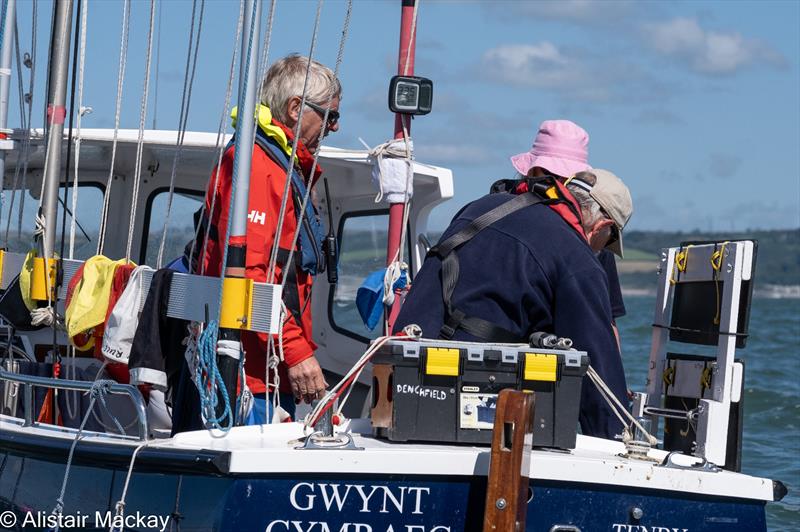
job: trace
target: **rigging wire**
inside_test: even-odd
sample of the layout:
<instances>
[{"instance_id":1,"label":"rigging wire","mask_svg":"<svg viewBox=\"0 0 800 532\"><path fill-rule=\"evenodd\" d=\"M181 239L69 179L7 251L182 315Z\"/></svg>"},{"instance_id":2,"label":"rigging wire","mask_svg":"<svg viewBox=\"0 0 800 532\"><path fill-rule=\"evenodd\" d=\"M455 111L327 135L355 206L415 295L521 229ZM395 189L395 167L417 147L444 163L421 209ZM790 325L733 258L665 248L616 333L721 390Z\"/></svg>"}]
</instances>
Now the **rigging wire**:
<instances>
[{"instance_id":1,"label":"rigging wire","mask_svg":"<svg viewBox=\"0 0 800 532\"><path fill-rule=\"evenodd\" d=\"M352 12L352 0L348 0L342 30L337 57L334 69L334 77L339 80L339 73L344 54L344 49L348 34ZM331 104L336 94L331 92L326 103L318 137L320 142L325 138ZM285 268L292 268L296 244L302 224L298 221L296 225L285 266ZM312 187L310 182L305 191L297 216L299 221L305 214L305 210L309 200ZM310 179L313 179L319 161L320 151L319 146L314 154L313 162L310 171ZM268 360L274 360L275 354L274 340L268 344ZM279 224L273 245L273 251L282 231L283 220L279 220ZM278 339L278 346L280 354L279 360L283 360L283 337L281 333ZM288 275L284 274L281 281L282 290L287 281ZM293 167L291 163L295 157L291 157L288 169L291 173ZM294 139L296 144L298 137L297 132ZM311 56L309 56L309 68L311 63ZM306 96L304 87L303 100ZM282 312L287 311L282 306ZM317 27L315 26L315 40ZM267 376L269 376L269 369L267 369ZM288 175L287 181L292 178ZM331 209L330 204L326 208Z\"/></svg>"},{"instance_id":2,"label":"rigging wire","mask_svg":"<svg viewBox=\"0 0 800 532\"><path fill-rule=\"evenodd\" d=\"M273 283L274 279L280 240L279 236L282 232L285 219L286 210L291 182L291 175L297 151L300 130L304 113L311 65L318 36L323 0L318 0L317 8L308 58L307 66L303 85L300 109L298 119L293 132L294 136L291 152L285 178L285 182L275 235L273 242L267 276L267 282Z\"/></svg>"},{"instance_id":3,"label":"rigging wire","mask_svg":"<svg viewBox=\"0 0 800 532\"><path fill-rule=\"evenodd\" d=\"M70 241L68 258L72 259L74 257L75 237L75 233L77 221L77 206L79 190L78 186L79 174L79 166L82 140L81 136L82 118L86 112L91 112L91 108L85 109L83 105L83 92L85 68L86 39L88 15L89 0L85 0L85 5L82 15L80 39L80 47L78 69L79 73L78 78L78 108L74 151L75 155L74 175L73 180L72 213L70 233Z\"/></svg>"},{"instance_id":4,"label":"rigging wire","mask_svg":"<svg viewBox=\"0 0 800 532\"><path fill-rule=\"evenodd\" d=\"M7 14L8 1L4 0L2 3L2 11L0 14L0 43L3 43ZM2 210L5 199L5 171L0 177L0 218L2 215ZM14 18L14 27L11 31L15 31L16 25L16 15ZM8 75L12 74L9 69ZM17 48L17 57L18 55L18 46Z\"/></svg>"},{"instance_id":5,"label":"rigging wire","mask_svg":"<svg viewBox=\"0 0 800 532\"><path fill-rule=\"evenodd\" d=\"M217 320L211 320L199 339L198 359L201 363L205 362L206 366L202 372L198 367L197 383L203 405L212 409L205 415L207 423L225 432L229 431L233 427L234 421L233 409L235 405L230 405L225 384L218 371L216 361L219 328ZM256 16L259 5L253 1L248 34L248 45L245 53L241 59L243 65L240 83L239 101L243 100L250 82L249 75L250 63L253 59L253 51ZM227 262L232 216L228 216L225 238L225 243L221 265L223 269ZM236 190L239 157L235 157L233 163L233 170L231 180L231 189ZM217 417L216 411L217 393L223 396L225 407L223 413ZM220 302L217 319L222 308L221 302L225 277L221 275L219 279ZM231 194L227 212L232 212L235 194ZM222 427L221 422L227 418L227 425ZM245 120L240 115L239 120Z\"/></svg>"},{"instance_id":6,"label":"rigging wire","mask_svg":"<svg viewBox=\"0 0 800 532\"><path fill-rule=\"evenodd\" d=\"M205 0L201 0L198 21L196 40L193 48L192 42L194 30L195 11L197 2L193 2L192 15L184 80L179 117L177 146L173 161L165 216L161 240L156 265L157 270L162 267L164 251L174 195L174 188L178 165L181 157L188 120L193 84L195 76L204 12Z\"/></svg>"},{"instance_id":7,"label":"rigging wire","mask_svg":"<svg viewBox=\"0 0 800 532\"><path fill-rule=\"evenodd\" d=\"M16 63L18 93L19 99L19 115L22 129L26 131L25 120L24 93L22 74L22 63L16 14L15 12L14 27L14 40ZM16 159L11 197L12 199L8 217L9 224L10 226L11 210L13 207L16 187L18 183L19 176L21 168L22 158L18 156ZM2 211L6 204L6 189L5 174L0 179L2 179L2 186L0 189L0 219L2 219ZM4 241L3 245L4 249L9 249L8 242L8 225L4 235Z\"/></svg>"},{"instance_id":8,"label":"rigging wire","mask_svg":"<svg viewBox=\"0 0 800 532\"><path fill-rule=\"evenodd\" d=\"M352 11L352 0L348 0L340 44L334 71L334 77L338 79L340 67L343 59L345 43L348 35L350 22ZM331 104L336 95L331 93L328 98L318 137L320 142L324 139L327 127L327 123ZM286 263L287 267L291 267L293 257L297 241L302 224L297 222ZM298 219L305 215L305 210L310 197L311 186L307 187L297 214ZM310 172L312 180L317 167L320 154L319 147L315 152ZM283 275L281 282L281 287L284 287L288 276ZM276 233L276 242L280 233L280 231ZM328 205L329 210L332 207Z\"/></svg>"},{"instance_id":9,"label":"rigging wire","mask_svg":"<svg viewBox=\"0 0 800 532\"><path fill-rule=\"evenodd\" d=\"M162 27L162 8L163 2L159 2L158 7L158 26L156 44L156 64L155 75L154 98L154 102L153 109L154 109L152 130L158 129L157 128L156 122L158 114L158 97L160 66L160 47Z\"/></svg>"},{"instance_id":10,"label":"rigging wire","mask_svg":"<svg viewBox=\"0 0 800 532\"><path fill-rule=\"evenodd\" d=\"M129 24L131 5L131 0L124 0L120 48L117 88L114 131L113 135L111 155L111 162L105 189L103 206L101 214L96 254L102 254L105 241L105 236L114 170L119 131L122 100L122 94L124 82L127 59L127 52L130 28Z\"/></svg>"},{"instance_id":11,"label":"rigging wire","mask_svg":"<svg viewBox=\"0 0 800 532\"><path fill-rule=\"evenodd\" d=\"M222 142L229 114L236 60L238 56L239 40L243 28L244 4L241 2L237 27L234 38L234 46L229 71L229 75L226 90L225 101L218 128L215 149L217 153L216 163L210 170L213 184L209 187L208 191L216 191L219 169L226 147ZM188 258L190 270L194 273L198 272L191 270L197 243L203 224L198 221L195 228L195 233ZM210 232L205 231L201 255L205 257ZM199 260L199 275L203 275L205 270L204 260ZM214 213L216 194L212 194L211 199L210 212ZM205 211L205 202L204 200L200 212L200 221L205 215L212 216Z\"/></svg>"},{"instance_id":12,"label":"rigging wire","mask_svg":"<svg viewBox=\"0 0 800 532\"><path fill-rule=\"evenodd\" d=\"M80 43L77 37L83 30L81 23L86 21L83 17L83 0L77 0L77 10L75 20L75 32L76 38L73 44L73 53L69 111L68 138L64 177L64 197L62 203L62 211L60 257L64 257L65 240L67 207L67 202L70 185L69 175L72 150L73 126L75 114L74 107L76 88L77 83L76 79L78 68L78 58ZM54 354L59 352L57 332L58 319L52 319L52 350ZM66 395L67 410L71 417L78 407L78 400L77 395L73 394L73 401ZM73 379L76 373L74 354L74 346L69 347L68 354L72 353L72 364L68 364L65 370L65 376L70 379L69 370L71 365ZM71 242L74 242L74 230L75 224L72 224ZM75 216L75 207L71 212L73 223ZM77 187L73 191L73 198L77 193ZM57 310L53 309L54 318ZM53 220L56 225L58 220ZM50 306L51 301L47 300Z\"/></svg>"},{"instance_id":13,"label":"rigging wire","mask_svg":"<svg viewBox=\"0 0 800 532\"><path fill-rule=\"evenodd\" d=\"M22 161L22 169L20 174L15 171L15 177L11 203L9 209L4 241L8 244L13 208L16 196L19 190L20 200L17 224L17 237L21 239L22 229L22 221L25 199L25 193L20 186L20 179L24 180L27 175L28 163L31 141L31 124L34 95L35 70L37 63L37 49L36 45L38 20L38 0L34 0L32 4L32 18L29 86L27 97L22 97L27 106L27 113L21 113L21 120L24 130L22 144L21 157L17 159ZM15 31L15 38L18 38L18 31ZM20 73L20 83L22 82Z\"/></svg>"},{"instance_id":14,"label":"rigging wire","mask_svg":"<svg viewBox=\"0 0 800 532\"><path fill-rule=\"evenodd\" d=\"M80 43L77 37L80 34L81 28L83 0L77 0L77 4L75 22L75 32L76 38L73 43L73 50L69 113L69 117L63 188L64 194L62 205L61 237L60 256L64 257L66 234L66 218L68 209L67 204L70 186L70 182L69 178L72 155L73 130L75 114L74 109L75 98L77 87L78 55L79 56ZM71 215L75 216L75 211L73 210Z\"/></svg>"},{"instance_id":15,"label":"rigging wire","mask_svg":"<svg viewBox=\"0 0 800 532\"><path fill-rule=\"evenodd\" d=\"M141 180L141 173L144 139L143 140L147 113L149 94L149 89L151 70L152 49L155 20L155 0L150 0L150 14L147 43L144 84L140 110L140 120L137 144L137 149L135 165L131 207L130 212L128 237L125 257L129 263L133 241L134 225L136 216Z\"/></svg>"}]
</instances>

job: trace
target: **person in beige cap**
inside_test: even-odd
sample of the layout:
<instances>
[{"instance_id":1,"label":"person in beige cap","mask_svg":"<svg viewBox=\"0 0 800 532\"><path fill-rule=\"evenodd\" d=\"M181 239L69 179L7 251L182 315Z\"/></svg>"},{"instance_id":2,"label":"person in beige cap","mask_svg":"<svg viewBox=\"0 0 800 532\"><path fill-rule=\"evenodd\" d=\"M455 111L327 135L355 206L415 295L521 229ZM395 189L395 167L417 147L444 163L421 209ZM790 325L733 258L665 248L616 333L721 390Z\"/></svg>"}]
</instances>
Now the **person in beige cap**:
<instances>
[{"instance_id":1,"label":"person in beige cap","mask_svg":"<svg viewBox=\"0 0 800 532\"><path fill-rule=\"evenodd\" d=\"M620 179L610 171L599 169L580 172L565 180L565 185L581 206L583 223L584 227L594 227L592 234L587 233L587 238L591 247L598 253L603 249L607 249L620 257L623 255L622 232L633 212L632 198L628 189Z\"/></svg>"},{"instance_id":2,"label":"person in beige cap","mask_svg":"<svg viewBox=\"0 0 800 532\"><path fill-rule=\"evenodd\" d=\"M553 175L525 180L511 190L485 195L461 209L436 245L430 251L417 275L395 324L394 333L411 324L421 326L423 337L458 341L527 343L534 332L545 332L572 339L575 348L588 352L591 364L621 403L627 403L627 388L618 345L613 330L607 278L596 254L606 248L622 253L622 232L632 212L631 196L623 182L607 170L578 171L565 185ZM595 386L587 380L582 388L580 420L583 434L612 439L622 431L622 425Z\"/></svg>"},{"instance_id":3,"label":"person in beige cap","mask_svg":"<svg viewBox=\"0 0 800 532\"><path fill-rule=\"evenodd\" d=\"M545 120L540 124L530 150L510 157L511 163L517 173L516 178L525 177L538 177L550 175L558 178L562 183L580 172L592 170L588 159L589 135L581 126L569 120ZM619 344L619 335L615 320L627 314L622 294L615 260L612 251L603 250L597 257L607 275L610 301L612 313L612 326ZM618 254L621 257L621 250Z\"/></svg>"}]
</instances>

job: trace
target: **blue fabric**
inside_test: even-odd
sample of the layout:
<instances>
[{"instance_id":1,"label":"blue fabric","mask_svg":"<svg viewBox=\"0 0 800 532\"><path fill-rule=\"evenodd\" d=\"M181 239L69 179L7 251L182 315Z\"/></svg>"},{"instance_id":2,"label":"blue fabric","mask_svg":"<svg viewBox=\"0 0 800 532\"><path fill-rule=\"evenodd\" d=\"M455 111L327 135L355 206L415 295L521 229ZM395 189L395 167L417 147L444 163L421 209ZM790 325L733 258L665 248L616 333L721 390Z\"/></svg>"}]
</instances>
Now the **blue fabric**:
<instances>
[{"instance_id":1,"label":"blue fabric","mask_svg":"<svg viewBox=\"0 0 800 532\"><path fill-rule=\"evenodd\" d=\"M272 417L272 394L268 401L267 394L255 394L253 400L253 407L243 425L258 425L267 424ZM280 405L294 420L296 411L296 407L293 395L288 393L279 393L280 401Z\"/></svg>"},{"instance_id":2,"label":"blue fabric","mask_svg":"<svg viewBox=\"0 0 800 532\"><path fill-rule=\"evenodd\" d=\"M369 330L373 330L380 320L383 310L383 284L387 268L383 268L369 274L358 288L356 298L356 307L365 325ZM405 288L407 282L406 272L402 271L400 278L393 284L393 290Z\"/></svg>"},{"instance_id":3,"label":"blue fabric","mask_svg":"<svg viewBox=\"0 0 800 532\"><path fill-rule=\"evenodd\" d=\"M170 262L166 265L166 269L173 270L180 273L189 273L188 262L188 258L183 255L176 258Z\"/></svg>"},{"instance_id":4,"label":"blue fabric","mask_svg":"<svg viewBox=\"0 0 800 532\"><path fill-rule=\"evenodd\" d=\"M506 217L479 233L470 241L458 249L460 275L452 297L453 306L468 315L490 321L522 337L536 331L550 332L573 340L575 348L587 351L592 365L623 404L627 404L627 388L621 359L611 326L612 318L607 277L598 259L582 237L549 207L540 204L522 209ZM417 274L395 325L395 332L412 323L419 324L425 338L438 338L446 310L442 299L441 262L436 256L429 256ZM588 377L583 383L580 420L584 434L612 438L621 432L622 426ZM468 205L459 212L441 238L441 243L478 216L514 197L509 193L497 193L485 196ZM482 341L459 329L453 339L461 341Z\"/></svg>"}]
</instances>

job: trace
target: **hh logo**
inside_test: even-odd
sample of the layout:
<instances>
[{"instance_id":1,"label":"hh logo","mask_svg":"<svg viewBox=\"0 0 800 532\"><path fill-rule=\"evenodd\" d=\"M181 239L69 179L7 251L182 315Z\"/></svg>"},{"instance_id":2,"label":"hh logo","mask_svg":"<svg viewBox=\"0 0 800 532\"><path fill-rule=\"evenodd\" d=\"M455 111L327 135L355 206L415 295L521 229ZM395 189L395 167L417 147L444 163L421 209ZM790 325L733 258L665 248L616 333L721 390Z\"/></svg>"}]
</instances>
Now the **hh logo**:
<instances>
[{"instance_id":1,"label":"hh logo","mask_svg":"<svg viewBox=\"0 0 800 532\"><path fill-rule=\"evenodd\" d=\"M248 215L248 219L250 222L257 223L261 225L265 225L266 213L261 211L251 210Z\"/></svg>"}]
</instances>

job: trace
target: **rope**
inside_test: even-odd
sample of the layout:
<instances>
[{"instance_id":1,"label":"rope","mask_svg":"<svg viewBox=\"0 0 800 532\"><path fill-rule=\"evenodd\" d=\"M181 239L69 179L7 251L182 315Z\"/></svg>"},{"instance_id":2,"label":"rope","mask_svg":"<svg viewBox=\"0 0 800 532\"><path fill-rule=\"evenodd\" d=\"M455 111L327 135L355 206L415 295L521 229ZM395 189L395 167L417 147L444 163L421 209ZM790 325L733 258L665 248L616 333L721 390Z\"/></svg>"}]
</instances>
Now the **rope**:
<instances>
[{"instance_id":1,"label":"rope","mask_svg":"<svg viewBox=\"0 0 800 532\"><path fill-rule=\"evenodd\" d=\"M410 37L409 44L406 51L406 58L404 66L404 75L407 76L409 71L410 57L411 51L413 47L415 39L418 10L421 0L416 0L414 3L412 19L411 33Z\"/></svg>"},{"instance_id":2,"label":"rope","mask_svg":"<svg viewBox=\"0 0 800 532\"><path fill-rule=\"evenodd\" d=\"M112 525L109 530L111 531L122 530L121 528L116 528L113 524L115 522L123 522L124 511L126 503L125 501L135 461L139 452L149 444L149 441L145 441L136 447L133 451L126 476L121 498L115 503L115 516L112 522Z\"/></svg>"},{"instance_id":3,"label":"rope","mask_svg":"<svg viewBox=\"0 0 800 532\"><path fill-rule=\"evenodd\" d=\"M124 0L119 61L115 115L115 121L111 154L111 162L104 195L104 199L99 228L96 254L102 254L105 240L105 236L114 170L115 163L122 102L122 96L127 58L127 53L129 33L129 22L131 5L131 0Z\"/></svg>"},{"instance_id":4,"label":"rope","mask_svg":"<svg viewBox=\"0 0 800 532\"><path fill-rule=\"evenodd\" d=\"M19 113L22 128L26 130L24 120L25 116L24 107L24 93L22 75L22 64L20 52L19 38L17 30L17 22L15 13L14 26L14 42L16 61L17 79L17 83L19 99ZM2 215L6 202L6 188L5 172L0 178L0 219L2 219ZM22 160L18 156L15 166L14 178L15 188L17 183ZM6 230L3 247L8 250L8 231ZM15 193L12 190L12 200ZM9 223L10 221L10 211L9 213Z\"/></svg>"},{"instance_id":5,"label":"rope","mask_svg":"<svg viewBox=\"0 0 800 532\"><path fill-rule=\"evenodd\" d=\"M351 368L347 373L335 386L331 388L306 417L304 421L304 430L314 426L325 412L329 409L334 406L335 402L345 391L349 387L357 380L364 368L377 350L384 345L387 341L397 339L409 339L405 336L384 336L376 339L367 350ZM344 401L339 407L338 412L340 413L344 406Z\"/></svg>"},{"instance_id":6,"label":"rope","mask_svg":"<svg viewBox=\"0 0 800 532\"><path fill-rule=\"evenodd\" d=\"M129 262L133 244L134 226L137 212L137 208L141 181L141 173L144 141L143 136L146 123L151 67L152 50L155 21L155 0L150 0L150 14L147 43L144 84L143 92L141 100L140 113L140 118L134 176L132 196L133 196L130 212L128 237L125 257Z\"/></svg>"},{"instance_id":7,"label":"rope","mask_svg":"<svg viewBox=\"0 0 800 532\"><path fill-rule=\"evenodd\" d=\"M198 363L195 378L201 401L201 410L208 425L226 432L233 426L233 416L226 388L216 362L218 337L218 323L212 319L200 336L198 343ZM222 414L217 418L216 411L218 404L218 391L224 400L224 409ZM227 419L226 426L221 424Z\"/></svg>"},{"instance_id":8,"label":"rope","mask_svg":"<svg viewBox=\"0 0 800 532\"><path fill-rule=\"evenodd\" d=\"M31 50L31 62L28 96L27 126L23 150L23 165L21 177L23 180L27 174L29 160L28 160L31 144L31 137L32 111L34 100L34 86L37 50L36 42L38 14L38 2L33 2L32 15ZM23 217L25 201L25 192L20 188L20 205L17 222L17 228L18 238L21 238ZM55 16L55 10L52 15Z\"/></svg>"},{"instance_id":9,"label":"rope","mask_svg":"<svg viewBox=\"0 0 800 532\"><path fill-rule=\"evenodd\" d=\"M162 25L162 7L163 3L159 1L158 8L158 31L156 41L156 69L155 76L154 99L154 109L152 129L157 129L156 121L158 114L158 95L160 67L160 48Z\"/></svg>"},{"instance_id":10,"label":"rope","mask_svg":"<svg viewBox=\"0 0 800 532\"><path fill-rule=\"evenodd\" d=\"M76 435L71 445L65 471L59 496L56 500L56 504L50 514L59 517L63 514L64 506L64 497L69 478L74 452L77 445L82 436L83 431L96 402L99 399L104 406L105 404L105 396L109 391L111 386L117 382L105 379L95 381L88 393L90 394L90 401L86 413L83 418ZM60 531L60 526L56 525L53 530L56 532ZM60 524L60 518L56 521Z\"/></svg>"},{"instance_id":11,"label":"rope","mask_svg":"<svg viewBox=\"0 0 800 532\"><path fill-rule=\"evenodd\" d=\"M2 9L0 12L0 43L2 43L4 38L6 18L7 18L7 12L8 0L2 0Z\"/></svg>"},{"instance_id":12,"label":"rope","mask_svg":"<svg viewBox=\"0 0 800 532\"><path fill-rule=\"evenodd\" d=\"M211 320L201 336L199 343L199 362L196 380L207 422L213 427L215 426L226 432L233 426L234 421L226 387L219 373L216 361L217 343L219 327L217 320ZM248 44L246 56L242 57L244 75L240 85L239 100L242 101L246 93L249 82L249 66L252 59L256 17L258 2L253 2L250 27L248 33ZM220 264L223 269L227 263L228 247L233 216L228 216L223 256ZM239 157L234 157L233 168L231 180L231 189L235 190L238 177L238 171ZM217 389L224 399L225 407L222 415L217 418L215 410L218 400L216 395ZM222 295L224 291L224 274L219 277L220 301L217 319L222 308ZM227 212L232 212L235 194L231 194ZM227 418L227 424L224 428L219 424Z\"/></svg>"},{"instance_id":13,"label":"rope","mask_svg":"<svg viewBox=\"0 0 800 532\"><path fill-rule=\"evenodd\" d=\"M684 250L679 251L675 256L673 266L672 272L670 280L670 284L675 285L678 281L678 276L677 272L681 273L685 272L688 264L688 260L689 250L691 247L691 245Z\"/></svg>"},{"instance_id":14,"label":"rope","mask_svg":"<svg viewBox=\"0 0 800 532\"><path fill-rule=\"evenodd\" d=\"M720 324L721 312L720 289L720 285L719 274L721 270L721 266L726 252L726 246L728 243L727 241L722 243L721 248L713 253L710 258L710 262L712 267L716 298L716 313L713 322L716 326Z\"/></svg>"},{"instance_id":15,"label":"rope","mask_svg":"<svg viewBox=\"0 0 800 532\"><path fill-rule=\"evenodd\" d=\"M31 137L30 126L33 98L33 84L35 75L36 39L37 11L37 3L34 1L32 12L32 31L31 62L29 84L29 99L23 95L21 62L20 55L19 35L16 18L14 34L17 60L18 84L20 95L20 116L24 133L22 141L21 157L18 158L15 168L14 181L4 237L4 247L8 249L8 244L12 214L18 190L20 190L20 210L18 224L18 237L21 237L21 226L22 212L24 208L24 193L19 186L20 176L27 174L28 157ZM27 115L24 109L27 103ZM22 167L22 174L19 173Z\"/></svg>"},{"instance_id":16,"label":"rope","mask_svg":"<svg viewBox=\"0 0 800 532\"><path fill-rule=\"evenodd\" d=\"M338 53L334 71L334 77L338 79L339 70L343 59L344 47L349 30L350 21L352 10L352 0L348 0L342 34L340 41ZM335 94L330 93L325 108L325 112L321 124L319 135L320 141L324 138L330 109ZM297 241L302 225L298 222L295 228L286 263L287 267L291 267ZM305 212L312 188L309 183L306 189L297 215L299 220L302 216L305 216ZM313 161L309 175L313 178L317 167L320 153L318 148L314 154ZM273 251L276 251L284 220L280 220L273 245ZM287 276L283 274L281 282L281 288L285 286ZM291 173L288 173L286 184L290 186ZM294 153L290 160L294 161ZM289 164L289 172L293 169ZM303 99L305 99L305 87L304 92ZM294 142L297 143L297 135Z\"/></svg>"},{"instance_id":17,"label":"rope","mask_svg":"<svg viewBox=\"0 0 800 532\"><path fill-rule=\"evenodd\" d=\"M72 212L70 235L69 252L68 256L71 260L74 256L75 236L77 220L77 205L79 189L79 165L81 145L81 124L83 115L91 112L92 108L84 108L83 103L83 93L85 66L86 41L89 0L85 0L85 5L82 14L80 40L78 87L78 109L75 142L75 159L73 183Z\"/></svg>"},{"instance_id":18,"label":"rope","mask_svg":"<svg viewBox=\"0 0 800 532\"><path fill-rule=\"evenodd\" d=\"M278 236L282 234L291 183L291 174L297 151L300 130L304 113L305 104L311 65L318 35L323 0L318 0L316 13L308 59L301 97L300 111L297 122L295 126L291 152L285 178L285 184L273 243L267 275L267 282L273 283L277 264L277 259L280 237ZM292 263L286 261L287 265Z\"/></svg>"},{"instance_id":19,"label":"rope","mask_svg":"<svg viewBox=\"0 0 800 532\"><path fill-rule=\"evenodd\" d=\"M270 334L267 349L267 363L265 366L265 384L268 392L271 386L274 386L274 392L272 396L273 409L272 412L276 412L280 404L279 392L280 380L277 370L279 361L274 354L274 337ZM268 67L268 61L271 44L271 37L273 26L276 7L276 0L271 0L270 9L268 16L264 44L259 72L259 79L264 80ZM255 130L259 127L257 121L253 125L253 139L257 133ZM275 378L274 384L270 377L272 373ZM246 358L246 352L243 355L243 365ZM286 309L282 301L282 310ZM282 337L282 326L279 335ZM286 316L286 314L282 314L281 317Z\"/></svg>"},{"instance_id":20,"label":"rope","mask_svg":"<svg viewBox=\"0 0 800 532\"><path fill-rule=\"evenodd\" d=\"M174 195L175 180L178 166L182 152L187 124L193 84L195 76L199 46L202 29L205 0L201 0L196 39L193 52L192 40L194 31L196 1L193 5L186 64L178 128L178 137L176 150L173 160L166 211L161 240L157 260L157 270L162 266L167 234ZM189 74L191 62L191 75Z\"/></svg>"},{"instance_id":21,"label":"rope","mask_svg":"<svg viewBox=\"0 0 800 532\"><path fill-rule=\"evenodd\" d=\"M76 38L73 44L72 71L70 87L69 117L64 177L62 206L60 256L63 257L65 249L66 218L68 210L67 203L70 186L69 178L72 155L73 128L75 115L74 111L75 107L74 105L77 86L78 58L80 46L80 42L77 37L81 31L81 25L83 9L83 0L77 0L77 12L75 20L75 27L74 31ZM53 348L54 352L57 350L56 339L54 335ZM74 208L70 213L74 221L76 212ZM77 191L73 190L73 198Z\"/></svg>"},{"instance_id":22,"label":"rope","mask_svg":"<svg viewBox=\"0 0 800 532\"><path fill-rule=\"evenodd\" d=\"M285 220L285 209L287 201L288 189L291 184L292 163L294 159L299 136L300 123L302 119L307 89L307 84L313 53L317 39L322 0L320 0L317 12L304 85L301 104L301 110L296 127L290 162L288 166L284 191L277 229L273 243L272 256L270 263L270 272L267 277L268 280L274 280L280 236L282 233ZM344 54L344 49L348 34L352 12L352 0L348 0L343 25L334 71L334 76L337 80ZM321 123L318 137L321 142L325 136L331 104L336 94L330 91ZM302 224L298 221L295 228L286 262L286 267L291 269L297 241ZM306 189L297 215L299 220L303 217L309 200L312 187L310 182ZM320 152L319 147L314 154L312 165L309 174L311 180L317 169ZM279 339L280 360L283 360L283 327L281 327ZM281 281L281 289L285 286L288 275L283 275ZM268 351L268 359L272 358L274 353ZM283 312L287 311L283 306Z\"/></svg>"},{"instance_id":23,"label":"rope","mask_svg":"<svg viewBox=\"0 0 800 532\"><path fill-rule=\"evenodd\" d=\"M240 3L239 19L235 33L233 51L229 71L228 83L227 83L224 107L221 115L217 133L215 148L218 152L216 163L209 171L213 172L212 179L213 184L210 185L211 199L210 212L213 214L216 202L216 195L215 193L218 180L219 169L225 150L225 145L222 143L223 135L228 120L236 60L238 56L239 38L242 32L243 25L244 3ZM202 225L198 223L196 229L189 256L189 266L191 267L197 243ZM206 231L203 239L202 256L205 257L210 232ZM202 276L205 271L205 262L201 259L199 272ZM201 210L201 219L206 213L204 200Z\"/></svg>"},{"instance_id":24,"label":"rope","mask_svg":"<svg viewBox=\"0 0 800 532\"><path fill-rule=\"evenodd\" d=\"M587 375L597 388L623 426L623 441L630 441L632 438L630 431L630 424L633 424L646 437L648 442L651 446L655 446L658 442L656 438L649 433L630 413L619 401L594 368L590 365L588 368ZM624 415L630 423L625 422Z\"/></svg>"}]
</instances>

